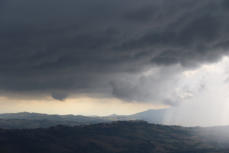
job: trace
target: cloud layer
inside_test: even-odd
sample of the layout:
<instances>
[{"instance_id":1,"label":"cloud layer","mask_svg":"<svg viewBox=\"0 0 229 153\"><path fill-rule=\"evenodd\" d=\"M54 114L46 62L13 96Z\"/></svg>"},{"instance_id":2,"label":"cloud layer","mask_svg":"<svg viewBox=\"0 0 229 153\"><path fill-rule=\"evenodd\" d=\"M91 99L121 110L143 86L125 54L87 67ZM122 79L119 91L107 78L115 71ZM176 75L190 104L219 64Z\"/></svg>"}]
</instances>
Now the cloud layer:
<instances>
[{"instance_id":1,"label":"cloud layer","mask_svg":"<svg viewBox=\"0 0 229 153\"><path fill-rule=\"evenodd\" d=\"M162 98L155 98L159 94L163 94L167 95L167 91L170 84L183 69L196 67L203 63L212 62L216 61L223 55L228 55L229 39L229 23L228 19L229 15L229 4L227 0L204 0L200 1L192 0L176 0L172 1L168 0L142 0L141 2L137 0L98 0L94 1L84 0L70 0L66 1L60 0L23 0L19 1L15 0L0 0L0 90L2 94L19 93L25 94L32 93L38 96L44 94L51 95L56 99L63 100L69 95L86 94L105 97L109 96L132 101L140 101L144 102L155 101L163 101ZM154 72L147 76L143 75L148 71L159 67L158 73ZM164 100L165 104L174 104L169 100ZM154 90L149 92L146 90Z\"/></svg>"}]
</instances>

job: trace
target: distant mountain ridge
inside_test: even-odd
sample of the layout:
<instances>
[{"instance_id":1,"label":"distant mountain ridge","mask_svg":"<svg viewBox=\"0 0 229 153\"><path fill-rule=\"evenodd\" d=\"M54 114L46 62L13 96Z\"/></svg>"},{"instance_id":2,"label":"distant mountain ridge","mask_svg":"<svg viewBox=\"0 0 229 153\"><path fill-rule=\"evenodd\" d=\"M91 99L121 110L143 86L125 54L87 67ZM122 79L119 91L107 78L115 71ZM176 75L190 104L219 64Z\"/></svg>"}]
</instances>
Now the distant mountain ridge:
<instances>
[{"instance_id":1,"label":"distant mountain ridge","mask_svg":"<svg viewBox=\"0 0 229 153\"><path fill-rule=\"evenodd\" d=\"M143 120L148 122L151 123L155 123L162 124L166 113L167 111L167 109L151 110L153 109L149 110L143 112L137 113L133 115L129 115L133 118L135 118L139 120Z\"/></svg>"},{"instance_id":2,"label":"distant mountain ridge","mask_svg":"<svg viewBox=\"0 0 229 153\"><path fill-rule=\"evenodd\" d=\"M0 128L9 129L18 129L16 128L23 129L43 128L47 128L52 126L61 125L71 126L82 125L93 124L107 122L106 120L101 118L95 117L89 117L78 115L77 116L71 115L51 115L35 113L21 112L23 113L16 113L0 114Z\"/></svg>"},{"instance_id":3,"label":"distant mountain ridge","mask_svg":"<svg viewBox=\"0 0 229 153\"><path fill-rule=\"evenodd\" d=\"M116 121L122 121L137 120L141 120L151 123L162 124L166 113L167 111L167 109L163 109L155 110L152 109L148 110L134 114L130 115L121 115L111 114L113 115L102 117L105 119Z\"/></svg>"},{"instance_id":4,"label":"distant mountain ridge","mask_svg":"<svg viewBox=\"0 0 229 153\"><path fill-rule=\"evenodd\" d=\"M21 129L42 128L47 128L52 126L61 125L72 126L93 124L110 122L117 121L141 120L146 121L150 123L154 123L161 124L163 120L164 114L166 110L149 110L142 112L131 115L115 115L115 114L108 116L101 117L95 116L70 115L52 115L36 113L20 112L22 113L12 113L0 114L0 128L9 129L17 129L17 128Z\"/></svg>"}]
</instances>

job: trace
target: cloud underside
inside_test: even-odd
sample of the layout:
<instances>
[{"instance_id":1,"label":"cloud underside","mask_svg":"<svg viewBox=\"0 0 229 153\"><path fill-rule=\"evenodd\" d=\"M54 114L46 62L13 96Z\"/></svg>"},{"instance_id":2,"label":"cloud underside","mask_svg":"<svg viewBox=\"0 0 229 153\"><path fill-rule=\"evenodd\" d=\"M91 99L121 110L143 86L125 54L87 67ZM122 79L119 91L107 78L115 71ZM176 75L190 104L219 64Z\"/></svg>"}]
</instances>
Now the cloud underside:
<instances>
[{"instance_id":1,"label":"cloud underside","mask_svg":"<svg viewBox=\"0 0 229 153\"><path fill-rule=\"evenodd\" d=\"M84 0L70 0L66 1L58 0L23 0L19 1L15 0L0 0L0 88L1 94L19 93L26 94L32 93L37 97L43 94L51 95L54 99L63 100L69 95L86 94L95 96L110 97L115 97L129 101L150 102L162 100L164 104L172 105L177 102L172 102L165 97L161 98L163 94L167 94L171 89L170 84L176 80L176 76L185 69L195 68L204 63L214 62L224 55L228 55L229 39L229 4L227 0L204 0L200 1L192 0L153 0L142 0L141 2L137 0L115 0L111 1L105 0L98 0L94 1ZM151 70L150 76L144 74Z\"/></svg>"}]
</instances>

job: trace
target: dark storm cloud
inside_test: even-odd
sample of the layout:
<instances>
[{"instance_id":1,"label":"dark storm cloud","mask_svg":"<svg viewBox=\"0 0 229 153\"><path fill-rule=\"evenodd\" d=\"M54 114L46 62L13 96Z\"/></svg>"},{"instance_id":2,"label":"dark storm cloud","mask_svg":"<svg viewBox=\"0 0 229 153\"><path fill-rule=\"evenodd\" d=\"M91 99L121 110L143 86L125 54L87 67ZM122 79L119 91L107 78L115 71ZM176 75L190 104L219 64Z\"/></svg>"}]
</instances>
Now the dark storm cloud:
<instances>
[{"instance_id":1,"label":"dark storm cloud","mask_svg":"<svg viewBox=\"0 0 229 153\"><path fill-rule=\"evenodd\" d=\"M115 96L123 99L145 101L134 96L136 92L141 93L140 89L135 87L119 85L123 74L137 74L145 70L145 68L152 66L161 65L167 66L179 63L184 67L190 67L197 66L203 62L212 62L218 59L223 55L227 54L229 38L228 20L229 14L229 3L225 0L204 0L200 1L190 0L176 0L172 1L168 0L145 0L141 1L135 0L99 0L95 1L83 0L70 0L66 1L60 0L0 0L0 83L0 88L2 92L20 92L25 93L34 92L38 94L43 93L51 94L56 99L62 99L66 98L68 94L60 94L59 90L65 93L76 94L82 93L91 94L98 94L106 96ZM136 84L141 86L141 82ZM147 95L142 97L152 97Z\"/></svg>"},{"instance_id":2,"label":"dark storm cloud","mask_svg":"<svg viewBox=\"0 0 229 153\"><path fill-rule=\"evenodd\" d=\"M58 100L63 101L66 97L67 99L68 94L67 96L67 93L61 92L55 92L51 94L52 97Z\"/></svg>"}]
</instances>

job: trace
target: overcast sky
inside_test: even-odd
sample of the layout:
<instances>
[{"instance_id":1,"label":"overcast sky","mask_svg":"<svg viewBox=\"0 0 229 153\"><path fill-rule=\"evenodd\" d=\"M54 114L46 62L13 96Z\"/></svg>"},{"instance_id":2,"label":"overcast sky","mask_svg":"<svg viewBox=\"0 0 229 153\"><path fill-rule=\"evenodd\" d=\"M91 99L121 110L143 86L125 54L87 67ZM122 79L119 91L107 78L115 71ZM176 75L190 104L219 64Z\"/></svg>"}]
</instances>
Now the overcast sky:
<instances>
[{"instance_id":1,"label":"overcast sky","mask_svg":"<svg viewBox=\"0 0 229 153\"><path fill-rule=\"evenodd\" d=\"M99 106L95 101L102 101L100 110L91 112L90 108L82 111L83 106L75 106L77 110L68 113L99 114L119 113L126 114L151 108L162 108L169 107L179 109L174 112L185 112L195 106L200 114L205 107L206 115L218 106L216 113L225 107L227 100L229 64L227 57L229 45L229 1L225 0L144 0L52 0L0 0L0 98L0 104L5 107L4 111L16 111L27 110L50 113L51 109L44 111L43 107L54 107L61 104L53 113L62 113L63 103L67 105L67 101L78 101L82 97L87 99L87 106ZM40 102L40 109L33 107L31 101ZM22 107L18 106L21 101L26 101ZM54 101L47 106L44 101ZM110 111L108 103L114 104ZM175 118L177 122L184 119ZM229 121L222 121L222 123L229 123ZM127 108L120 111L123 106ZM130 104L132 109L127 109ZM191 111L187 116L192 115Z\"/></svg>"}]
</instances>

